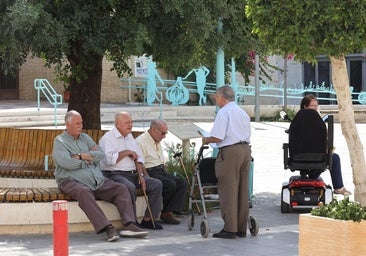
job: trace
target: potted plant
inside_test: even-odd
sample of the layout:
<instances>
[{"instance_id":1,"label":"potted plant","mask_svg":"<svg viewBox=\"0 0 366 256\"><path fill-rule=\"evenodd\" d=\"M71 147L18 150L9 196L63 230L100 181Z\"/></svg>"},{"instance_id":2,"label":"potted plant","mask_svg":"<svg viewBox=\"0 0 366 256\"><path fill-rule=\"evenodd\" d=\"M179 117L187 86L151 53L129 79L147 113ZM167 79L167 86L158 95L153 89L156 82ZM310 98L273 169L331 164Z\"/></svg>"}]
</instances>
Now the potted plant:
<instances>
[{"instance_id":1,"label":"potted plant","mask_svg":"<svg viewBox=\"0 0 366 256\"><path fill-rule=\"evenodd\" d=\"M366 207L361 206L358 202L350 201L349 197L345 197L342 201L338 201L334 198L330 204L317 207L312 210L310 214L301 214L299 220L299 256L310 255L359 255L366 251L365 236L366 238Z\"/></svg>"}]
</instances>

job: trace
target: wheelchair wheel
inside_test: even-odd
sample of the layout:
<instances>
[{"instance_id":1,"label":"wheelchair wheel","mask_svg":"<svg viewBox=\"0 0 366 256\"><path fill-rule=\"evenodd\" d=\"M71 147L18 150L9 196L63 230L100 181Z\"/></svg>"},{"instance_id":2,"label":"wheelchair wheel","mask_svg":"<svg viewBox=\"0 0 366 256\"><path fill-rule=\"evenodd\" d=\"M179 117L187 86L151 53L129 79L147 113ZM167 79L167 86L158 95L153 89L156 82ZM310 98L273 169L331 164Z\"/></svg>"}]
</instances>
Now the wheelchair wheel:
<instances>
[{"instance_id":1,"label":"wheelchair wheel","mask_svg":"<svg viewBox=\"0 0 366 256\"><path fill-rule=\"evenodd\" d=\"M252 236L256 236L258 234L259 230L259 226L257 222L254 217L250 216L249 215L248 222L249 226L249 230Z\"/></svg>"},{"instance_id":2,"label":"wheelchair wheel","mask_svg":"<svg viewBox=\"0 0 366 256\"><path fill-rule=\"evenodd\" d=\"M285 203L283 200L283 190L282 188L281 197L281 213L288 213L290 212L290 208L289 204Z\"/></svg>"},{"instance_id":3,"label":"wheelchair wheel","mask_svg":"<svg viewBox=\"0 0 366 256\"><path fill-rule=\"evenodd\" d=\"M188 212L188 229L191 231L193 229L194 225L194 213L192 209L191 208Z\"/></svg>"},{"instance_id":4,"label":"wheelchair wheel","mask_svg":"<svg viewBox=\"0 0 366 256\"><path fill-rule=\"evenodd\" d=\"M289 213L290 209L290 208L289 204L288 204L281 200L281 213Z\"/></svg>"},{"instance_id":5,"label":"wheelchair wheel","mask_svg":"<svg viewBox=\"0 0 366 256\"><path fill-rule=\"evenodd\" d=\"M205 219L203 219L201 223L200 228L201 234L203 238L207 238L210 231L209 224L208 226L208 221Z\"/></svg>"}]
</instances>

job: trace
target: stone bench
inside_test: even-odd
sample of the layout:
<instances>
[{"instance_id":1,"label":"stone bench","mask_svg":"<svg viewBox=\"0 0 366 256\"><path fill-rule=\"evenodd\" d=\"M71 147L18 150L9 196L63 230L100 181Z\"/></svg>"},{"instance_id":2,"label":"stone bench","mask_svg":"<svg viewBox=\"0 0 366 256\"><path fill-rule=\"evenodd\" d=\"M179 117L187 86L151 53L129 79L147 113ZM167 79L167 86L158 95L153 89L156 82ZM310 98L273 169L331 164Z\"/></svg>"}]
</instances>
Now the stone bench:
<instances>
[{"instance_id":1,"label":"stone bench","mask_svg":"<svg viewBox=\"0 0 366 256\"><path fill-rule=\"evenodd\" d=\"M68 220L70 232L90 231L94 230L86 216L79 207L77 202L72 199L69 195L66 195L59 191L54 177L52 155L53 144L54 138L62 132L61 130L0 128L0 140L2 143L0 150L0 210L1 214L0 223L0 234L52 233L52 201L57 200L67 200L68 204L69 216ZM97 201L110 221L117 227L121 227L119 213L114 205L103 201ZM139 192L136 204L138 217L142 217L146 208L146 204L141 192ZM86 130L85 132L89 134L95 142L98 142L100 137L107 131L103 130ZM133 136L138 136L142 132L133 132Z\"/></svg>"}]
</instances>

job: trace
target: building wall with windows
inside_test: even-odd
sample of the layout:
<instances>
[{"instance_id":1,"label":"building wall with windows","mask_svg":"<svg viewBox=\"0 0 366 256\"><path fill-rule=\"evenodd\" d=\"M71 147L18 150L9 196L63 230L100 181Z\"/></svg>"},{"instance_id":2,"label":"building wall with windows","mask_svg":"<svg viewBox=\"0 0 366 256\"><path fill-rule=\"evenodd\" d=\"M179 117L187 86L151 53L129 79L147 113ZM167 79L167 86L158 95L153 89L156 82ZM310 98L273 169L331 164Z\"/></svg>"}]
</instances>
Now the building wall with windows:
<instances>
[{"instance_id":1,"label":"building wall with windows","mask_svg":"<svg viewBox=\"0 0 366 256\"><path fill-rule=\"evenodd\" d=\"M327 87L331 87L331 69L329 60L324 56L319 56L318 61L315 65L308 63L297 62L294 58L287 58L287 78L286 80L287 88L297 88L302 86L317 85L323 85ZM39 78L43 78L48 79L58 93L62 94L63 90L63 86L61 82L56 82L56 76L52 70L44 66L44 61L38 58L28 58L26 62L21 67L18 75L17 84L19 91L19 100L30 101L36 101L37 93L33 85L34 79ZM125 87L130 85L127 79L122 80L118 77L115 71L111 71L112 63L104 58L103 63L103 74L102 79L101 102L122 103L130 101L136 101L136 90L121 89L121 85ZM346 57L348 70L350 79L350 84L353 88L354 92L366 91L366 54L353 54ZM272 79L268 79L261 75L262 79L259 84L268 84L276 88L284 87L284 80L285 60L280 56L275 55L268 57L268 61L279 69L277 70L266 70ZM140 79L142 85L146 82L143 80L147 72L146 63L147 59L144 55L143 57L132 57L128 62L135 78ZM259 104L266 104L279 105L283 104L282 99L275 95L274 97L260 96L260 100ZM245 104L254 104L254 96L245 96ZM298 104L298 99L289 99L287 104ZM159 69L159 73L164 79L169 76ZM244 82L238 76L237 81L240 86L244 86ZM323 104L336 104L335 100L331 101L321 102ZM251 78L251 85L255 85L255 78L253 74ZM327 97L327 95L316 95L318 96ZM1 91L2 96L4 91Z\"/></svg>"},{"instance_id":2,"label":"building wall with windows","mask_svg":"<svg viewBox=\"0 0 366 256\"><path fill-rule=\"evenodd\" d=\"M47 79L59 94L62 94L63 90L64 90L62 82L57 82L55 73L53 72L53 68L44 67L44 61L39 58L31 58L29 57L25 63L21 67L19 71L19 100L30 101L37 101L37 92L34 88L34 80L40 78ZM120 103L129 101L129 97L128 90L120 88L122 84L121 80L117 75L115 71L111 71L113 66L111 62L106 59L103 59L103 71L102 80L101 101L103 102ZM146 65L145 60L138 58L137 65L135 65L135 57L133 57L128 61L133 73L139 72L138 77L142 77L142 75L145 71L143 70ZM133 100L134 91L131 91L131 100Z\"/></svg>"}]
</instances>

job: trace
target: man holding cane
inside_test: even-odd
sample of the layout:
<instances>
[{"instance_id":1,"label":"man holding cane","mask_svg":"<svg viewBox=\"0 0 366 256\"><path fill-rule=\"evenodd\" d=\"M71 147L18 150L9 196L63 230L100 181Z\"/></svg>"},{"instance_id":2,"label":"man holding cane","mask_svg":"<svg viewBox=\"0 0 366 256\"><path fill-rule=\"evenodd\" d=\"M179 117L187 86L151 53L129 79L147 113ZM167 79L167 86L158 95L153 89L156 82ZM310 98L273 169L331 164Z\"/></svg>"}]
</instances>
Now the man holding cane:
<instances>
[{"instance_id":1,"label":"man holding cane","mask_svg":"<svg viewBox=\"0 0 366 256\"><path fill-rule=\"evenodd\" d=\"M155 221L159 218L162 201L162 183L158 180L148 176L144 166L144 161L137 144L131 133L133 125L132 124L132 119L129 113L125 112L120 112L115 115L115 126L100 139L99 144L103 149L106 155L106 156L101 162L101 166L104 176L115 181L126 185L130 193L136 215L136 189L140 187L146 192L149 199L149 204L145 213L145 215L140 225L145 228L159 230L164 229L160 224ZM150 211L151 210L152 216L150 216Z\"/></svg>"}]
</instances>

